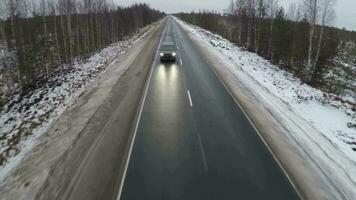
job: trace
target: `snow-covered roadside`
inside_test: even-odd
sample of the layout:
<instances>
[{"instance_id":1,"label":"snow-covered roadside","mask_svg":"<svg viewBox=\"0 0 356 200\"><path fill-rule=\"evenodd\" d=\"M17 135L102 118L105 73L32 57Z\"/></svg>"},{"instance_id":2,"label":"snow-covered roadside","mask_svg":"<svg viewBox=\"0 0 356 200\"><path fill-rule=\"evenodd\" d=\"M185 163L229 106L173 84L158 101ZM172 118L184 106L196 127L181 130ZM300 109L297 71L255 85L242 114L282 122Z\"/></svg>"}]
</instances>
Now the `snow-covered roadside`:
<instances>
[{"instance_id":1,"label":"snow-covered roadside","mask_svg":"<svg viewBox=\"0 0 356 200\"><path fill-rule=\"evenodd\" d=\"M113 44L97 53L92 56L83 62L79 60L75 62L70 70L66 70L65 74L51 78L47 84L40 88L23 97L17 96L4 106L0 111L0 182L16 167L26 154L32 148L38 137L47 131L55 120L70 106L75 102L76 98L80 96L91 87L95 86L97 81L101 78L101 74L106 71L106 68L120 55L126 52L131 46L144 37L148 30L150 30L151 26L147 26L130 38Z\"/></svg>"},{"instance_id":2,"label":"snow-covered roadside","mask_svg":"<svg viewBox=\"0 0 356 200\"><path fill-rule=\"evenodd\" d=\"M197 27L190 25L178 20L182 27L194 37L204 49L224 63L218 67L224 68L232 74L248 88L258 101L272 113L285 128L289 131L285 136L291 140L291 143L296 144L314 163L337 189L345 198L352 199L356 199L356 129L351 127L356 123L356 114L355 109L349 104L302 83L291 74L278 68L256 54L241 50L241 49L219 36Z\"/></svg>"}]
</instances>

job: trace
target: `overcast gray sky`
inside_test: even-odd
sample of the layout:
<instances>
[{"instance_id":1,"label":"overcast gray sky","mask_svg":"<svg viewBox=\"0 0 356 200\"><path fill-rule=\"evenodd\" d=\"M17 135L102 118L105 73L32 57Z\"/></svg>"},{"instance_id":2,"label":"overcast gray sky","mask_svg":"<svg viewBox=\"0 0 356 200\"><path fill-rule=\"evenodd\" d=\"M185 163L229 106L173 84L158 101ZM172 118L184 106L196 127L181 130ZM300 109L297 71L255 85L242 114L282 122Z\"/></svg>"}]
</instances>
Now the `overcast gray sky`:
<instances>
[{"instance_id":1,"label":"overcast gray sky","mask_svg":"<svg viewBox=\"0 0 356 200\"><path fill-rule=\"evenodd\" d=\"M200 9L205 9L212 10L221 11L226 8L231 0L115 0L119 5L126 6L132 4L136 2L144 2L149 4L153 7L168 13L173 13L182 11L185 12L189 12L193 10L197 11ZM336 11L337 17L334 21L332 25L342 28L345 27L349 30L356 30L356 0L337 0ZM287 11L291 2L297 2L301 0L279 0L280 5L284 6Z\"/></svg>"}]
</instances>

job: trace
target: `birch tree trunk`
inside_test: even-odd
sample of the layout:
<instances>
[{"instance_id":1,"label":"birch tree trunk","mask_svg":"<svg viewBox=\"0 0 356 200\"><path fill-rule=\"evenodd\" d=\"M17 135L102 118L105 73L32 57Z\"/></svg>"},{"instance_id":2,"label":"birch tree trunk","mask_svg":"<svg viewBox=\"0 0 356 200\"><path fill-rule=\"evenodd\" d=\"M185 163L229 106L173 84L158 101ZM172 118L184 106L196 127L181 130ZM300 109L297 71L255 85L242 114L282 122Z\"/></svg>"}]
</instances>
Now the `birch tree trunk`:
<instances>
[{"instance_id":1,"label":"birch tree trunk","mask_svg":"<svg viewBox=\"0 0 356 200\"><path fill-rule=\"evenodd\" d=\"M71 27L71 13L69 13L71 12L67 13L67 23L68 35L69 55L69 63L71 67L72 65L73 52L72 49L72 41L71 32L72 34Z\"/></svg>"},{"instance_id":2,"label":"birch tree trunk","mask_svg":"<svg viewBox=\"0 0 356 200\"><path fill-rule=\"evenodd\" d=\"M97 50L101 48L101 38L100 29L100 25L98 21L99 15L97 12L95 19L97 34Z\"/></svg>"},{"instance_id":3,"label":"birch tree trunk","mask_svg":"<svg viewBox=\"0 0 356 200\"><path fill-rule=\"evenodd\" d=\"M5 76L6 80L5 79L6 83L9 93L13 92L14 82L11 68L8 65L5 53L6 49L6 47L2 47L4 48L1 51L1 52L3 55L2 64L6 72ZM4 41L7 41L7 38L5 30L5 26L1 23L0 28L1 39Z\"/></svg>"},{"instance_id":4,"label":"birch tree trunk","mask_svg":"<svg viewBox=\"0 0 356 200\"><path fill-rule=\"evenodd\" d=\"M261 0L259 1L258 10L259 13L258 18L258 24L256 29L255 44L255 53L258 53L259 52L259 48L261 35L261 26L263 11L263 7L264 5L263 0Z\"/></svg>"},{"instance_id":5,"label":"birch tree trunk","mask_svg":"<svg viewBox=\"0 0 356 200\"><path fill-rule=\"evenodd\" d=\"M0 40L2 41L6 41L5 36L5 34L3 26L3 22L0 22Z\"/></svg>"},{"instance_id":6,"label":"birch tree trunk","mask_svg":"<svg viewBox=\"0 0 356 200\"><path fill-rule=\"evenodd\" d=\"M78 20L79 16L78 15L80 14L76 14L76 23L77 35L76 33L77 39L77 53L80 57L81 53L80 42L80 31L79 18Z\"/></svg>"},{"instance_id":7,"label":"birch tree trunk","mask_svg":"<svg viewBox=\"0 0 356 200\"><path fill-rule=\"evenodd\" d=\"M94 48L90 49L93 50L97 48L96 43L94 31L95 27L95 16L93 16L94 14L89 18L91 19L90 22L91 37L92 41L91 40L92 46Z\"/></svg>"},{"instance_id":8,"label":"birch tree trunk","mask_svg":"<svg viewBox=\"0 0 356 200\"><path fill-rule=\"evenodd\" d=\"M308 57L307 64L309 68L312 66L312 56L313 44L313 40L315 29L315 25L310 25L309 34L309 42L308 53Z\"/></svg>"},{"instance_id":9,"label":"birch tree trunk","mask_svg":"<svg viewBox=\"0 0 356 200\"><path fill-rule=\"evenodd\" d=\"M312 68L315 68L319 59L321 46L323 39L324 29L324 25L322 25L321 28L319 36L318 44L315 58L314 67Z\"/></svg>"},{"instance_id":10,"label":"birch tree trunk","mask_svg":"<svg viewBox=\"0 0 356 200\"><path fill-rule=\"evenodd\" d=\"M86 23L86 53L88 54L90 51L90 43L91 39L90 34L90 14L87 18Z\"/></svg>"},{"instance_id":11,"label":"birch tree trunk","mask_svg":"<svg viewBox=\"0 0 356 200\"><path fill-rule=\"evenodd\" d=\"M62 32L63 43L65 62L68 63L68 58L66 41L65 28L63 20L63 16L61 13L60 18L60 20Z\"/></svg>"},{"instance_id":12,"label":"birch tree trunk","mask_svg":"<svg viewBox=\"0 0 356 200\"><path fill-rule=\"evenodd\" d=\"M13 47L11 43L11 39L14 39L15 41L15 45L16 47L16 42L15 37L16 39L15 34L15 19L14 14L15 16L14 12L13 15L12 13L10 17L11 25L11 35L10 44L9 46L11 51L13 48Z\"/></svg>"},{"instance_id":13,"label":"birch tree trunk","mask_svg":"<svg viewBox=\"0 0 356 200\"><path fill-rule=\"evenodd\" d=\"M313 44L313 40L315 29L317 17L317 0L307 0L310 2L307 2L307 14L309 22L309 27L310 25L309 32L309 41L308 54L307 65L310 71L311 70L313 66L312 60ZM310 79L311 76L310 75L308 79Z\"/></svg>"},{"instance_id":14,"label":"birch tree trunk","mask_svg":"<svg viewBox=\"0 0 356 200\"><path fill-rule=\"evenodd\" d=\"M337 0L321 0L322 11L321 26L317 48L314 64L313 62L313 67L315 70L317 63L318 63L321 49L322 41L323 43L324 31L325 27L330 21L334 19L335 15L334 8L336 1Z\"/></svg>"},{"instance_id":15,"label":"birch tree trunk","mask_svg":"<svg viewBox=\"0 0 356 200\"><path fill-rule=\"evenodd\" d=\"M251 49L251 44L252 46L251 42L252 32L253 23L254 13L254 0L247 0L249 1L248 4L249 4L248 13L249 18L248 23L247 34L248 32L247 37L247 49Z\"/></svg>"},{"instance_id":16,"label":"birch tree trunk","mask_svg":"<svg viewBox=\"0 0 356 200\"><path fill-rule=\"evenodd\" d=\"M270 0L270 28L268 44L269 44L268 47L268 56L271 60L273 58L272 41L273 33L274 17L274 0Z\"/></svg>"},{"instance_id":17,"label":"birch tree trunk","mask_svg":"<svg viewBox=\"0 0 356 200\"><path fill-rule=\"evenodd\" d=\"M10 18L11 30L11 39L9 41L9 49L11 52L14 48L12 44L11 45L11 40L14 40L15 42L14 46L15 46L16 48L17 44L15 33L15 14L13 8L11 8ZM21 86L23 86L22 74L19 66L16 67L18 83L20 83ZM13 6L13 0L9 0L10 5Z\"/></svg>"},{"instance_id":18,"label":"birch tree trunk","mask_svg":"<svg viewBox=\"0 0 356 200\"><path fill-rule=\"evenodd\" d=\"M25 66L26 60L26 56L24 55L25 51L25 44L23 34L23 30L22 26L20 22L18 22L19 32L19 36L20 45L17 45L18 51L20 52L19 55L19 64L22 70L25 71L27 76L23 77L25 78L25 83L28 84L29 78L28 76L30 75L32 79L32 73L30 73L30 69L28 69L26 70Z\"/></svg>"},{"instance_id":19,"label":"birch tree trunk","mask_svg":"<svg viewBox=\"0 0 356 200\"><path fill-rule=\"evenodd\" d=\"M60 47L58 38L58 34L57 19L56 19L57 17L55 13L54 14L53 19L54 23L53 21L54 25L54 31L55 37L56 49L59 63L61 68L61 72L63 73L64 69L63 70L63 65L62 60L60 54Z\"/></svg>"},{"instance_id":20,"label":"birch tree trunk","mask_svg":"<svg viewBox=\"0 0 356 200\"><path fill-rule=\"evenodd\" d=\"M44 0L41 1L42 13L42 17L44 33L43 35L44 43L46 44L44 44L47 48L48 39L47 25L46 16L46 9ZM49 63L48 53L47 49L46 49L44 53L44 66L45 76L47 80L48 78L49 71L48 67Z\"/></svg>"},{"instance_id":21,"label":"birch tree trunk","mask_svg":"<svg viewBox=\"0 0 356 200\"><path fill-rule=\"evenodd\" d=\"M240 13L239 20L239 34L238 38L240 46L242 46L242 31L243 25L242 16Z\"/></svg>"}]
</instances>

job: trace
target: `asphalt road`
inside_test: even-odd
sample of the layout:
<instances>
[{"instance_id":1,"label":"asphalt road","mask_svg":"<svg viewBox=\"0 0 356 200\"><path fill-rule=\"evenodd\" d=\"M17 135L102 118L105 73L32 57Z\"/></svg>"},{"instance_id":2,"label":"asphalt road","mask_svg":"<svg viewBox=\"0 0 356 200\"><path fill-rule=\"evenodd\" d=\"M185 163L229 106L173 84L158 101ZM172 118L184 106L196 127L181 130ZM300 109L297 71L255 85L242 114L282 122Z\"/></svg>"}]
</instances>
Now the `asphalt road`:
<instances>
[{"instance_id":1,"label":"asphalt road","mask_svg":"<svg viewBox=\"0 0 356 200\"><path fill-rule=\"evenodd\" d=\"M134 140L123 185L119 193L119 198L123 200L148 199L156 200L161 199L255 199L299 199L298 195L285 175L264 144L252 125L213 71L198 52L190 39L173 18L168 18L161 42L172 41L178 46L177 61L173 63L161 63L158 55L156 55L146 97Z\"/></svg>"}]
</instances>

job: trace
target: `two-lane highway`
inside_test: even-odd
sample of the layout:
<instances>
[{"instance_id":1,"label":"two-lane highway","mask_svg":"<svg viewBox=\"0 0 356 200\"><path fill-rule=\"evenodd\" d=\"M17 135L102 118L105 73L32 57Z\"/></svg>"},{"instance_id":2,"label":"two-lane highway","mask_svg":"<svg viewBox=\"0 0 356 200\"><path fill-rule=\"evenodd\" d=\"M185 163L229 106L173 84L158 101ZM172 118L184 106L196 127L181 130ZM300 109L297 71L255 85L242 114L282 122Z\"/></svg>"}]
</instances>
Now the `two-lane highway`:
<instances>
[{"instance_id":1,"label":"two-lane highway","mask_svg":"<svg viewBox=\"0 0 356 200\"><path fill-rule=\"evenodd\" d=\"M173 63L161 63L157 54L154 63L140 118L130 154L126 173L118 198L123 200L148 199L274 199L295 199L299 198L292 185L264 144L255 129L210 67L196 49L192 42L173 18L169 17L160 42L171 41L177 45L177 61Z\"/></svg>"}]
</instances>

